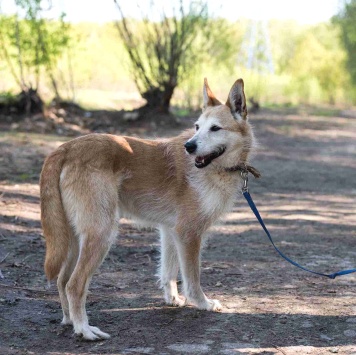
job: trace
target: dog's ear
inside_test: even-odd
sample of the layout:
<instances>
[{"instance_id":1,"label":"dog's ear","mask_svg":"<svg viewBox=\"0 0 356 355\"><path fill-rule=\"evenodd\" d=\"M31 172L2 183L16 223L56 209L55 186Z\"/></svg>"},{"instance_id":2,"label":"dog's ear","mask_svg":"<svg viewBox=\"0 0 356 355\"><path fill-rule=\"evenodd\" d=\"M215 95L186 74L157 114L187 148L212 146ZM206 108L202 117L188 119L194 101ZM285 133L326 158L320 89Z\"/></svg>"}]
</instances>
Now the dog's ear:
<instances>
[{"instance_id":1,"label":"dog's ear","mask_svg":"<svg viewBox=\"0 0 356 355\"><path fill-rule=\"evenodd\" d=\"M230 108L231 112L235 119L241 119L245 120L247 119L247 115L246 100L244 92L244 83L242 79L238 79L234 84L231 89L227 100L226 105Z\"/></svg>"},{"instance_id":2,"label":"dog's ear","mask_svg":"<svg viewBox=\"0 0 356 355\"><path fill-rule=\"evenodd\" d=\"M203 93L203 111L209 106L215 106L223 104L215 97L215 96L212 92L208 84L207 79L208 78L204 78Z\"/></svg>"}]
</instances>

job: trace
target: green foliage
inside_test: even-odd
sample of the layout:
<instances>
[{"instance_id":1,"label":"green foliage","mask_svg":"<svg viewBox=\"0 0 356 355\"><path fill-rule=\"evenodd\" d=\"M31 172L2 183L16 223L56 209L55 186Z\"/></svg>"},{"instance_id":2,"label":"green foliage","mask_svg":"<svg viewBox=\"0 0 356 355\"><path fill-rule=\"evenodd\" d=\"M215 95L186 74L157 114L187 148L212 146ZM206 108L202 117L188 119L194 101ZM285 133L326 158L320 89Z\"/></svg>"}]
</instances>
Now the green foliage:
<instances>
[{"instance_id":1,"label":"green foliage","mask_svg":"<svg viewBox=\"0 0 356 355\"><path fill-rule=\"evenodd\" d=\"M341 30L341 36L342 42L348 54L346 64L347 62L347 68L349 72L354 86L356 86L356 0L349 0L344 2L344 7L337 16L334 17L334 23L338 24Z\"/></svg>"},{"instance_id":2,"label":"green foliage","mask_svg":"<svg viewBox=\"0 0 356 355\"><path fill-rule=\"evenodd\" d=\"M290 73L294 79L294 86L298 93L303 97L305 102L309 102L312 94L313 86L319 85L322 94L332 104L334 103L339 89L347 84L347 76L344 67L345 53L339 45L337 40L338 36L337 29L327 24L321 24L303 31L296 42L293 54L290 58L285 70Z\"/></svg>"},{"instance_id":3,"label":"green foliage","mask_svg":"<svg viewBox=\"0 0 356 355\"><path fill-rule=\"evenodd\" d=\"M219 18L209 18L205 28L199 30L197 38L198 44L192 47L190 51L196 51L194 60L182 79L177 97L180 106L197 109L201 104L201 95L204 77L208 77L212 82L215 81L222 83L229 77L233 76L236 68L237 54L240 48L243 38L244 32L244 27L231 23L225 19ZM219 94L219 91L226 92L225 87L220 84L214 92Z\"/></svg>"},{"instance_id":4,"label":"green foliage","mask_svg":"<svg viewBox=\"0 0 356 355\"><path fill-rule=\"evenodd\" d=\"M64 21L65 16L63 13L58 21L44 20L45 7L50 7L50 2L42 0L16 0L15 3L18 9L18 14L13 16L0 16L0 58L6 62L14 78L23 91L32 88L38 89L41 73L43 70L51 77L52 83L55 87L54 69L63 50L68 47L69 41L69 24ZM19 14L23 17L20 19Z\"/></svg>"},{"instance_id":5,"label":"green foliage","mask_svg":"<svg viewBox=\"0 0 356 355\"><path fill-rule=\"evenodd\" d=\"M16 96L12 94L14 93L8 92L4 92L0 93L0 105L10 105L16 102Z\"/></svg>"},{"instance_id":6,"label":"green foliage","mask_svg":"<svg viewBox=\"0 0 356 355\"><path fill-rule=\"evenodd\" d=\"M270 41L272 45L272 54L274 62L275 72L278 74L282 74L288 71L289 62L293 57L296 46L299 38L305 29L305 27L300 25L294 21L284 21L272 20L269 24Z\"/></svg>"},{"instance_id":7,"label":"green foliage","mask_svg":"<svg viewBox=\"0 0 356 355\"><path fill-rule=\"evenodd\" d=\"M300 103L318 104L323 103L348 104L356 101L356 95L352 96L349 55L342 42L342 29L334 22L309 26L287 21L271 21L268 26L275 73L268 73L246 68L246 49L244 42L249 21L242 19L233 23L221 18L208 18L205 26L198 28L191 54L194 60L181 71L177 88L172 99L173 104L185 108L200 108L203 78L207 77L215 94L224 101L231 86L231 81L240 77L244 78L247 98L253 97L263 103L275 103L279 105L296 105ZM16 91L15 83L21 86L19 56L20 49L25 85L36 85L36 66L41 78L41 93L48 99L53 97L53 88L50 71L57 83L62 95L70 89L69 80L76 83L76 100L81 104L93 108L119 108L132 109L144 104L130 75L130 62L123 43L118 36L115 24L78 23L64 28L65 22L47 20L41 15L40 27L49 31L48 39L45 43L53 57L39 51L37 58L35 49L38 44L38 32L34 31L30 24L30 18L19 12L19 16L0 16L0 91ZM144 31L145 26L142 21L135 20L134 29L138 34ZM17 38L16 23L18 23L21 38ZM68 42L62 38L62 28ZM353 24L348 31L351 36ZM69 78L69 67L73 78ZM143 65L148 65L145 58Z\"/></svg>"}]
</instances>

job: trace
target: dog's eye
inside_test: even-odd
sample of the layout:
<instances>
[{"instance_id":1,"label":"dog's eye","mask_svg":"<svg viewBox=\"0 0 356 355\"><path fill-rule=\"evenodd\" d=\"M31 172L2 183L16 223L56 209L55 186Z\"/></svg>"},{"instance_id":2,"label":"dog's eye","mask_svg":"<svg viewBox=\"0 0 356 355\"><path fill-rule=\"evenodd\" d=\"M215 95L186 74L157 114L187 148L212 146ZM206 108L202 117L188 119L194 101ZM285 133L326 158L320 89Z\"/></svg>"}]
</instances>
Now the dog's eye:
<instances>
[{"instance_id":1,"label":"dog's eye","mask_svg":"<svg viewBox=\"0 0 356 355\"><path fill-rule=\"evenodd\" d=\"M195 124L195 128L197 132L199 129L199 125L197 124Z\"/></svg>"},{"instance_id":2,"label":"dog's eye","mask_svg":"<svg viewBox=\"0 0 356 355\"><path fill-rule=\"evenodd\" d=\"M214 132L221 130L222 128L218 126L214 125L209 129Z\"/></svg>"}]
</instances>

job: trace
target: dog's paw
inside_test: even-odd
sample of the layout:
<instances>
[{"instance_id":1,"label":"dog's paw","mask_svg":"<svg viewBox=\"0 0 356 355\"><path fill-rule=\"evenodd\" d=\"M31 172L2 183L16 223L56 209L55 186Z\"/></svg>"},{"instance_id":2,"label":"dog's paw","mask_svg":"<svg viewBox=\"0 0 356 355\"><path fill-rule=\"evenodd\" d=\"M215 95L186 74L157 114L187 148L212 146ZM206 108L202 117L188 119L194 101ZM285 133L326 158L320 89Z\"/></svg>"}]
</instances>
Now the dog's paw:
<instances>
[{"instance_id":1,"label":"dog's paw","mask_svg":"<svg viewBox=\"0 0 356 355\"><path fill-rule=\"evenodd\" d=\"M210 299L208 300L209 304L209 308L208 306L207 310L214 311L220 311L222 310L222 306L221 304L218 300L214 299Z\"/></svg>"},{"instance_id":2,"label":"dog's paw","mask_svg":"<svg viewBox=\"0 0 356 355\"><path fill-rule=\"evenodd\" d=\"M88 341L97 341L110 338L110 335L106 333L101 331L98 327L90 326L89 325L84 327L79 331L77 331L74 333L78 336L79 336Z\"/></svg>"},{"instance_id":3,"label":"dog's paw","mask_svg":"<svg viewBox=\"0 0 356 355\"><path fill-rule=\"evenodd\" d=\"M213 311L217 312L222 310L222 306L220 302L218 300L212 299L207 299L207 302L203 305L198 306L199 309L205 309L203 310Z\"/></svg>"},{"instance_id":4,"label":"dog's paw","mask_svg":"<svg viewBox=\"0 0 356 355\"><path fill-rule=\"evenodd\" d=\"M217 300L213 299L209 299L205 297L203 298L205 299L198 302L192 299L190 299L189 304L190 304L198 308L199 309L204 310L213 311L217 312L222 310L222 306L220 302Z\"/></svg>"},{"instance_id":5,"label":"dog's paw","mask_svg":"<svg viewBox=\"0 0 356 355\"><path fill-rule=\"evenodd\" d=\"M175 296L170 297L170 299L166 299L166 303L169 305L177 307L182 307L186 305L186 301L185 297L177 295Z\"/></svg>"}]
</instances>

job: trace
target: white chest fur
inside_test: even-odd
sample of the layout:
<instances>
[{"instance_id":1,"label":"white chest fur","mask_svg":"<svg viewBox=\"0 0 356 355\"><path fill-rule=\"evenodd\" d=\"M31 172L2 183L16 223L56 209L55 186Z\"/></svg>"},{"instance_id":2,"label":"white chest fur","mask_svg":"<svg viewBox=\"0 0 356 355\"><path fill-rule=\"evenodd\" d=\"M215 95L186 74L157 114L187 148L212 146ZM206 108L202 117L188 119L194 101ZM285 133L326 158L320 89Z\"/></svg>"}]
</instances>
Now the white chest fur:
<instances>
[{"instance_id":1,"label":"white chest fur","mask_svg":"<svg viewBox=\"0 0 356 355\"><path fill-rule=\"evenodd\" d=\"M195 176L190 179L190 181L194 189L198 192L201 208L201 212L209 218L218 219L223 214L231 210L238 194L239 189L241 185L241 180L238 174L233 174L223 172L225 173L207 174L203 174L199 176Z\"/></svg>"}]
</instances>

